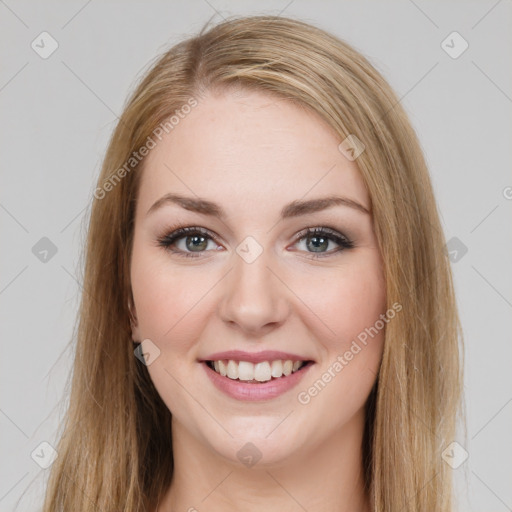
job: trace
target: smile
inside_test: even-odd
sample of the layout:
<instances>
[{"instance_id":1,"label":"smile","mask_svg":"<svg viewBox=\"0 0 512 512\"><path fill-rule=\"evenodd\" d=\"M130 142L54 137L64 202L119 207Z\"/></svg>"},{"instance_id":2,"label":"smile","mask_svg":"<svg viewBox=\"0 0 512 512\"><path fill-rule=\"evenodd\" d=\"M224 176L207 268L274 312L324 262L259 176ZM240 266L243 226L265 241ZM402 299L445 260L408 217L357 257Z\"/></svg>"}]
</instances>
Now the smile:
<instances>
[{"instance_id":1,"label":"smile","mask_svg":"<svg viewBox=\"0 0 512 512\"><path fill-rule=\"evenodd\" d=\"M205 369L207 376L215 387L224 394L231 398L242 401L261 401L270 400L284 394L296 386L304 376L315 363L310 361L276 360L253 363L247 361L225 360L203 360L200 365Z\"/></svg>"},{"instance_id":2,"label":"smile","mask_svg":"<svg viewBox=\"0 0 512 512\"><path fill-rule=\"evenodd\" d=\"M256 383L266 382L288 376L296 372L309 363L308 361L304 361L282 360L279 359L271 361L265 361L254 363L247 361L224 360L206 361L206 363L209 367L222 376L234 380L242 381L250 383Z\"/></svg>"}]
</instances>

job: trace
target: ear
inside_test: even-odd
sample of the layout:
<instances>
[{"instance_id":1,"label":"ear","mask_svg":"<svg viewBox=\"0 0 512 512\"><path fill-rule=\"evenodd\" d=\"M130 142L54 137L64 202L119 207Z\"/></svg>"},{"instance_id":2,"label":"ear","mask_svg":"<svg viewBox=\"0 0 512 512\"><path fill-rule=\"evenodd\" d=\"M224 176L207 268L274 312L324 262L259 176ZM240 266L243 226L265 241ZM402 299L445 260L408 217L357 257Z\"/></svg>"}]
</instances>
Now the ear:
<instances>
[{"instance_id":1,"label":"ear","mask_svg":"<svg viewBox=\"0 0 512 512\"><path fill-rule=\"evenodd\" d=\"M130 296L128 300L128 306L130 322L132 334L132 340L135 342L140 342L140 335L137 317L136 311L133 300L132 294L130 292Z\"/></svg>"}]
</instances>

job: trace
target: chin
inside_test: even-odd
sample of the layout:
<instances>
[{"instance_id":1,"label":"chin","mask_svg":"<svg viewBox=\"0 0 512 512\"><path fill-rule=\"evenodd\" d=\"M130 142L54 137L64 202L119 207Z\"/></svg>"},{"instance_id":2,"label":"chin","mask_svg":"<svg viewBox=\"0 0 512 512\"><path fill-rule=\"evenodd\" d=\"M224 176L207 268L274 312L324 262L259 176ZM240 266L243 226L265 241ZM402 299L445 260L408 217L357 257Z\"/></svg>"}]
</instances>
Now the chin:
<instances>
[{"instance_id":1,"label":"chin","mask_svg":"<svg viewBox=\"0 0 512 512\"><path fill-rule=\"evenodd\" d=\"M203 432L204 440L212 449L229 463L249 467L256 465L260 467L277 467L286 461L307 443L307 435L302 439L299 432L295 435L293 426L286 424L286 420L282 422L286 415L279 417L256 417L250 416L234 418L230 421L223 421L224 426L231 436L224 431L218 435L212 438L212 429ZM305 434L305 429L300 430Z\"/></svg>"}]
</instances>

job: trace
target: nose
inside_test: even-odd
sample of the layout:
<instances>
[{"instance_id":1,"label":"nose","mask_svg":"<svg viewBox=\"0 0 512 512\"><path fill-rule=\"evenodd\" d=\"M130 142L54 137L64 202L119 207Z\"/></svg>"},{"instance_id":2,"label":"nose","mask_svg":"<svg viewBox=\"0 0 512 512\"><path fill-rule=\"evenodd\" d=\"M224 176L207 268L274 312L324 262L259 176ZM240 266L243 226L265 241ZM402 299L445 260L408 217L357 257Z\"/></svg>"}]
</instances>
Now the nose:
<instances>
[{"instance_id":1,"label":"nose","mask_svg":"<svg viewBox=\"0 0 512 512\"><path fill-rule=\"evenodd\" d=\"M264 251L256 260L249 263L237 254L234 254L234 267L226 278L225 285L219 311L222 320L234 327L252 336L261 336L283 324L290 312L290 304L287 294L288 289L276 275L269 265L270 262Z\"/></svg>"}]
</instances>

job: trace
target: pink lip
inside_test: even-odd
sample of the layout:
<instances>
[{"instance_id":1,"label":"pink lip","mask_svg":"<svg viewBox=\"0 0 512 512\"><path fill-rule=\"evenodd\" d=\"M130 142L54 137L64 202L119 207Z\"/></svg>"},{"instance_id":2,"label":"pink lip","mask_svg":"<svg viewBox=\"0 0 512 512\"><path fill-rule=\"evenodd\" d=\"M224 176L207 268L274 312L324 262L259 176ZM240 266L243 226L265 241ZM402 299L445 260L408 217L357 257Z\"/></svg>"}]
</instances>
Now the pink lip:
<instances>
[{"instance_id":1,"label":"pink lip","mask_svg":"<svg viewBox=\"0 0 512 512\"><path fill-rule=\"evenodd\" d=\"M309 364L288 376L284 376L262 383L247 383L222 376L209 367L203 360L201 364L203 366L209 378L216 387L227 395L238 400L253 401L260 401L272 399L286 392L298 384L313 364ZM228 354L228 352L214 355L217 357L219 355ZM285 359L293 359L289 355ZM261 354L265 354L269 355L267 351ZM230 356L230 358L236 360L236 358ZM273 356L273 359L281 358Z\"/></svg>"},{"instance_id":2,"label":"pink lip","mask_svg":"<svg viewBox=\"0 0 512 512\"><path fill-rule=\"evenodd\" d=\"M279 351L269 351L253 352L253 353L237 350L233 350L229 351L219 352L199 360L202 361L213 361L224 360L245 361L255 363L266 361L281 360L304 361L311 360L298 355Z\"/></svg>"}]
</instances>

